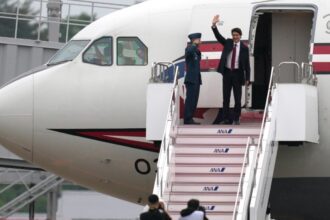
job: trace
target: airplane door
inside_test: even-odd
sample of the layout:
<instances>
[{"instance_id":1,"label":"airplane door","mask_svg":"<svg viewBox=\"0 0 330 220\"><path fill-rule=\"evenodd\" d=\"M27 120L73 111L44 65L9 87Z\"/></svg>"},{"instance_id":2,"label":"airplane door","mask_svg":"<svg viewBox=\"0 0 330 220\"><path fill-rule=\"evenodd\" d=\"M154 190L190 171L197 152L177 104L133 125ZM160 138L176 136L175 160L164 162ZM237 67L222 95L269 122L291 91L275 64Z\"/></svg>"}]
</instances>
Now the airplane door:
<instances>
[{"instance_id":1,"label":"airplane door","mask_svg":"<svg viewBox=\"0 0 330 220\"><path fill-rule=\"evenodd\" d=\"M202 71L202 79L203 83L201 87L200 96L198 106L200 108L217 108L222 107L223 102L222 91L222 75L216 71L219 62L223 47L217 41L211 29L213 16L220 14L220 24L218 24L219 32L226 38L231 38L231 28L240 27L243 33L242 39L243 43L247 43L248 41L251 13L250 5L242 3L239 7L235 6L216 4L206 4L195 6L192 11L191 24L189 33L200 32L202 33L202 44L200 48L202 55L201 67ZM242 90L242 107L248 102L250 104L248 95L244 86ZM234 98L232 94L230 105L234 107Z\"/></svg>"}]
</instances>

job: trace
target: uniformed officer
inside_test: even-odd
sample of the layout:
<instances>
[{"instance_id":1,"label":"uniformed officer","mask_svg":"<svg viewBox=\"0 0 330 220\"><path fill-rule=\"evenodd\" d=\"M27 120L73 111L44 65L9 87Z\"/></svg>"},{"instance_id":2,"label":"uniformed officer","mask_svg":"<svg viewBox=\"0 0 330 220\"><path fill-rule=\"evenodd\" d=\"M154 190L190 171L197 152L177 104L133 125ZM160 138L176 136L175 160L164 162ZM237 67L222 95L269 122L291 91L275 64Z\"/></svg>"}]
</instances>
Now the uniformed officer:
<instances>
[{"instance_id":1,"label":"uniformed officer","mask_svg":"<svg viewBox=\"0 0 330 220\"><path fill-rule=\"evenodd\" d=\"M193 33L188 36L191 42L188 46L185 51L186 72L185 81L184 81L186 88L186 96L184 114L184 124L200 124L193 120L194 113L197 107L200 89L200 85L202 84L200 68L201 53L198 47L201 43L201 39L202 33Z\"/></svg>"}]
</instances>

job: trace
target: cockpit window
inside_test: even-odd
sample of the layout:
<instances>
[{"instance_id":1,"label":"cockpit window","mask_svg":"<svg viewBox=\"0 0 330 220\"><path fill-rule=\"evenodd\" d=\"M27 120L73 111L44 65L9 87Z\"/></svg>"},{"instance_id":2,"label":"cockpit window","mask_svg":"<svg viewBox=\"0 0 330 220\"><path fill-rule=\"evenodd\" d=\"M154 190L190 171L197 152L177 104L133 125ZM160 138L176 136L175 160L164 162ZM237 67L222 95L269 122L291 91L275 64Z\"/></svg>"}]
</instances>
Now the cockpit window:
<instances>
[{"instance_id":1,"label":"cockpit window","mask_svg":"<svg viewBox=\"0 0 330 220\"><path fill-rule=\"evenodd\" d=\"M112 65L112 38L110 37L104 37L97 40L93 43L91 45L84 53L83 56L83 60L86 64L87 63L104 66L108 66Z\"/></svg>"},{"instance_id":2,"label":"cockpit window","mask_svg":"<svg viewBox=\"0 0 330 220\"><path fill-rule=\"evenodd\" d=\"M143 66L148 64L148 49L145 45L139 38L135 37L119 37L117 40L117 65L122 66Z\"/></svg>"},{"instance_id":3,"label":"cockpit window","mask_svg":"<svg viewBox=\"0 0 330 220\"><path fill-rule=\"evenodd\" d=\"M72 61L87 45L90 42L87 40L72 40L62 49L57 52L53 58L49 61L48 65L54 65L68 61Z\"/></svg>"}]
</instances>

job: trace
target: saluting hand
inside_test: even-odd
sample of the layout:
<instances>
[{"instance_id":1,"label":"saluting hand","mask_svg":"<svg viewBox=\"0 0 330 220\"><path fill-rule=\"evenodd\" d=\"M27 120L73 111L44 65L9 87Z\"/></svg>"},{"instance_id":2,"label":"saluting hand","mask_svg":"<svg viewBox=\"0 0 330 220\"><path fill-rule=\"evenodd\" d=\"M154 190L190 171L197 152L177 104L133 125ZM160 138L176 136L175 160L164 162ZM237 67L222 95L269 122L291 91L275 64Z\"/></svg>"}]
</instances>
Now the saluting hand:
<instances>
[{"instance_id":1,"label":"saluting hand","mask_svg":"<svg viewBox=\"0 0 330 220\"><path fill-rule=\"evenodd\" d=\"M212 21L212 25L215 26L220 20L220 16L219 15L215 15Z\"/></svg>"}]
</instances>

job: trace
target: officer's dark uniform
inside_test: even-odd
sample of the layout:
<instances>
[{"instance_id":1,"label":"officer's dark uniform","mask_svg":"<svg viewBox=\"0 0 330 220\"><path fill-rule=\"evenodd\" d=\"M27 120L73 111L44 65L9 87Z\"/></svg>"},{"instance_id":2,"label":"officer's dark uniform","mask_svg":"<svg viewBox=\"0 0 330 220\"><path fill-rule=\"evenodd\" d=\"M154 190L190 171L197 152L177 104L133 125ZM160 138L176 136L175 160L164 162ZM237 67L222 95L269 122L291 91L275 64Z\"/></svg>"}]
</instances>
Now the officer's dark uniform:
<instances>
[{"instance_id":1,"label":"officer's dark uniform","mask_svg":"<svg viewBox=\"0 0 330 220\"><path fill-rule=\"evenodd\" d=\"M184 81L186 88L186 96L184 114L184 124L196 124L193 120L193 116L197 106L199 95L200 89L200 85L202 84L200 68L201 54L199 50L197 45L191 44L186 48L185 52L186 72L185 81ZM201 33L195 33L189 35L190 40L201 38Z\"/></svg>"}]
</instances>

